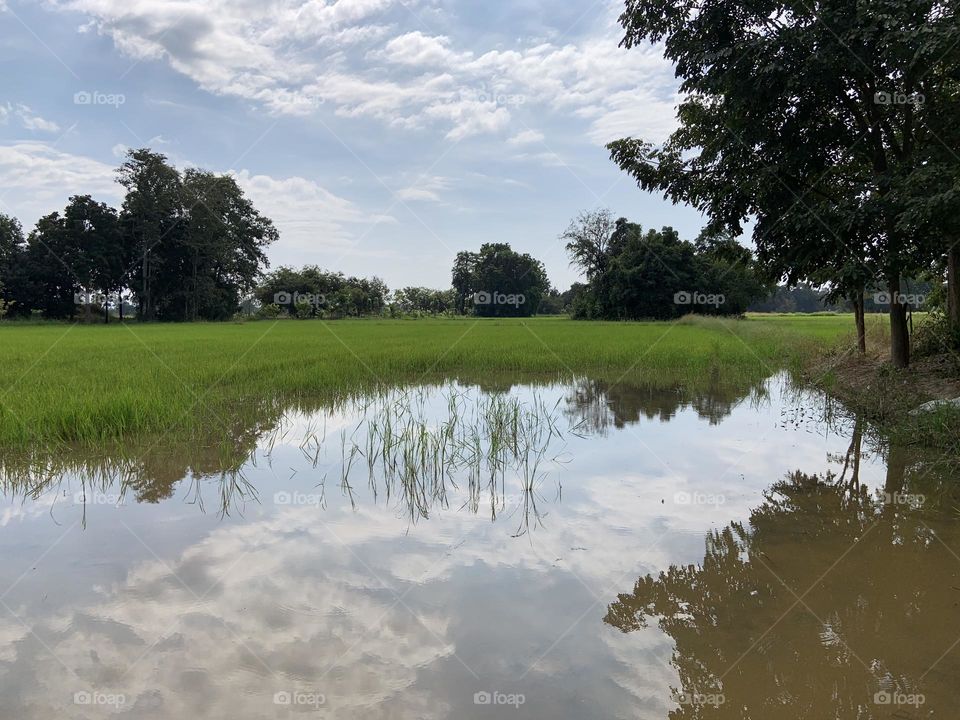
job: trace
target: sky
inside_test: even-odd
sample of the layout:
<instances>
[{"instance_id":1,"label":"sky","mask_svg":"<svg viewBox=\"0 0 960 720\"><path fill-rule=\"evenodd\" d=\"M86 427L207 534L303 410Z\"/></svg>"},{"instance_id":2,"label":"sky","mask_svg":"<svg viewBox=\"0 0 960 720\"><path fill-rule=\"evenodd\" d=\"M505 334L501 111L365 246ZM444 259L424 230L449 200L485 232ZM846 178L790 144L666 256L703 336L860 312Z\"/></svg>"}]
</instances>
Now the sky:
<instances>
[{"instance_id":1,"label":"sky","mask_svg":"<svg viewBox=\"0 0 960 720\"><path fill-rule=\"evenodd\" d=\"M621 2L582 0L492 0L483 3L445 0L0 0L0 213L15 215L28 231L40 216L62 208L71 194L86 194L118 206L123 196L114 175L128 147L151 147L179 166L233 173L261 212L274 220L282 238L268 250L271 266L315 264L354 275L382 277L392 289L413 285L448 287L454 254L491 242L505 242L544 261L552 284L562 290L579 279L558 238L578 211L605 207L646 227L674 226L685 239L694 239L704 221L696 211L642 191L610 161L605 143L626 136L661 142L674 127L679 84L660 47L619 48Z\"/></svg>"}]
</instances>

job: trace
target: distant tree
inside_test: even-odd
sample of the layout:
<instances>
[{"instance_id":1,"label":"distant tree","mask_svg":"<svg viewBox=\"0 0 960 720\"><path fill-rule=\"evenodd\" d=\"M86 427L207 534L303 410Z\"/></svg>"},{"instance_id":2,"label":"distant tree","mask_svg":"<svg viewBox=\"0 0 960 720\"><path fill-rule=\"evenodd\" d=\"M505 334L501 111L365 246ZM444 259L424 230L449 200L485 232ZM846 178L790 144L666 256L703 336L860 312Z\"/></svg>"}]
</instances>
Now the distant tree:
<instances>
[{"instance_id":1,"label":"distant tree","mask_svg":"<svg viewBox=\"0 0 960 720\"><path fill-rule=\"evenodd\" d=\"M25 249L25 241L21 225L16 218L0 214L0 300L3 304L4 316L12 309L17 289L18 279L18 268L21 266Z\"/></svg>"},{"instance_id":2,"label":"distant tree","mask_svg":"<svg viewBox=\"0 0 960 720\"><path fill-rule=\"evenodd\" d=\"M482 245L476 256L469 282L466 286L473 300L473 314L484 317L529 317L536 313L542 297L549 291L550 285L543 264L528 254L516 253L507 243L489 243ZM459 264L455 263L453 274L457 274Z\"/></svg>"},{"instance_id":3,"label":"distant tree","mask_svg":"<svg viewBox=\"0 0 960 720\"><path fill-rule=\"evenodd\" d=\"M757 271L752 253L728 235L702 233L695 244L681 240L675 230L669 227L644 232L641 226L622 218L615 222L611 234L600 244L572 243L567 246L573 263L590 275L586 286L573 286L570 307L574 317L589 319L671 319L690 313L736 315L742 314L750 304L768 292ZM582 214L573 226L599 227L599 221L586 222ZM585 249L593 248L587 255L591 260L585 261ZM596 254L602 249L602 257Z\"/></svg>"},{"instance_id":4,"label":"distant tree","mask_svg":"<svg viewBox=\"0 0 960 720\"><path fill-rule=\"evenodd\" d=\"M567 242L565 246L572 264L580 268L584 273L588 281L606 272L609 256L609 246L616 226L610 209L601 209L594 211L585 211L580 213L559 238Z\"/></svg>"},{"instance_id":5,"label":"distant tree","mask_svg":"<svg viewBox=\"0 0 960 720\"><path fill-rule=\"evenodd\" d=\"M464 251L456 255L452 271L452 283L456 296L456 309L458 314L462 315L466 313L466 301L471 292L473 276L478 259L477 254Z\"/></svg>"},{"instance_id":6,"label":"distant tree","mask_svg":"<svg viewBox=\"0 0 960 720\"><path fill-rule=\"evenodd\" d=\"M360 316L381 313L385 307L389 290L384 281L378 277L369 278L345 277L342 273L325 271L316 266L306 266L299 270L282 266L264 276L253 292L255 299L264 307L274 305L290 314L300 317L325 317Z\"/></svg>"},{"instance_id":7,"label":"distant tree","mask_svg":"<svg viewBox=\"0 0 960 720\"><path fill-rule=\"evenodd\" d=\"M67 231L64 217L57 211L39 219L34 229L27 238L27 245L22 261L23 281L19 288L19 302L25 311L40 310L47 319L66 319L74 316L76 309L76 297L83 291L78 274L73 269L75 264L79 265L76 245Z\"/></svg>"}]
</instances>

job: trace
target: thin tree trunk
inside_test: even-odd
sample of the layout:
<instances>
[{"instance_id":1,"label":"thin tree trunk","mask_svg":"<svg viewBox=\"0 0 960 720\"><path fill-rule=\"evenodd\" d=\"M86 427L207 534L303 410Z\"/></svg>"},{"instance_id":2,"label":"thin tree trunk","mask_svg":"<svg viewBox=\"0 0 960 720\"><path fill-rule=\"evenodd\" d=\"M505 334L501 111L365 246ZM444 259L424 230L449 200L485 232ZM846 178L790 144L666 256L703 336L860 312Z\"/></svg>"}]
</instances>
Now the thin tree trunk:
<instances>
[{"instance_id":1,"label":"thin tree trunk","mask_svg":"<svg viewBox=\"0 0 960 720\"><path fill-rule=\"evenodd\" d=\"M148 250L145 243L142 258L142 274L143 292L140 305L139 319L144 322L150 320L151 309L149 279Z\"/></svg>"},{"instance_id":2,"label":"thin tree trunk","mask_svg":"<svg viewBox=\"0 0 960 720\"><path fill-rule=\"evenodd\" d=\"M951 327L955 332L960 330L960 240L948 250L948 284L947 289L949 318Z\"/></svg>"},{"instance_id":3,"label":"thin tree trunk","mask_svg":"<svg viewBox=\"0 0 960 720\"><path fill-rule=\"evenodd\" d=\"M907 307L902 302L901 285L899 276L889 281L891 338L891 361L896 368L908 368L910 363L910 339L907 318Z\"/></svg>"},{"instance_id":4,"label":"thin tree trunk","mask_svg":"<svg viewBox=\"0 0 960 720\"><path fill-rule=\"evenodd\" d=\"M865 355L866 351L865 303L863 289L859 289L853 296L852 301L854 308L857 332L857 338L858 350L861 355Z\"/></svg>"}]
</instances>

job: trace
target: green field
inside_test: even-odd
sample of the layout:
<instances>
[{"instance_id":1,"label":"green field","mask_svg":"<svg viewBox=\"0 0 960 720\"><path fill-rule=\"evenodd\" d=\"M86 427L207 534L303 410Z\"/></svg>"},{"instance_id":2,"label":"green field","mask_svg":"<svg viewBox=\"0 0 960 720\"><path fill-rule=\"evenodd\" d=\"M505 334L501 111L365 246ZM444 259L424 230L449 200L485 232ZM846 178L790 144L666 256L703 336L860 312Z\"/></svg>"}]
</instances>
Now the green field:
<instances>
[{"instance_id":1,"label":"green field","mask_svg":"<svg viewBox=\"0 0 960 720\"><path fill-rule=\"evenodd\" d=\"M0 447L29 447L54 443L122 441L154 435L215 436L219 425L250 407L281 406L340 397L375 387L454 378L481 383L587 375L602 379L697 390L755 382L830 343L852 342L852 316L754 316L742 321L690 317L676 323L621 323L577 322L560 318L517 320L439 319L420 320L268 321L229 324L69 326L0 324Z\"/></svg>"}]
</instances>

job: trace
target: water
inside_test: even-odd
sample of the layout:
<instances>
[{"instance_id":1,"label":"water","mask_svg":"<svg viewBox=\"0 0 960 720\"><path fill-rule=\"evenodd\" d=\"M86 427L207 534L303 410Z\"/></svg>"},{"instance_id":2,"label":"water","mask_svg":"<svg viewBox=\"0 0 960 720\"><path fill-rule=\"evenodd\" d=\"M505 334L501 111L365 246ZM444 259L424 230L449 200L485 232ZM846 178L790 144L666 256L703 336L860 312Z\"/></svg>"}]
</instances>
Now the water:
<instances>
[{"instance_id":1,"label":"water","mask_svg":"<svg viewBox=\"0 0 960 720\"><path fill-rule=\"evenodd\" d=\"M452 383L344 401L326 409L264 410L258 423L233 429L230 447L175 447L161 439L124 452L5 460L0 587L0 718L348 717L353 718L951 718L960 715L960 477L933 452L888 447L869 427L817 395L798 392L781 376L734 393L691 396L677 389L650 390L581 379L575 383L482 388Z\"/></svg>"}]
</instances>

